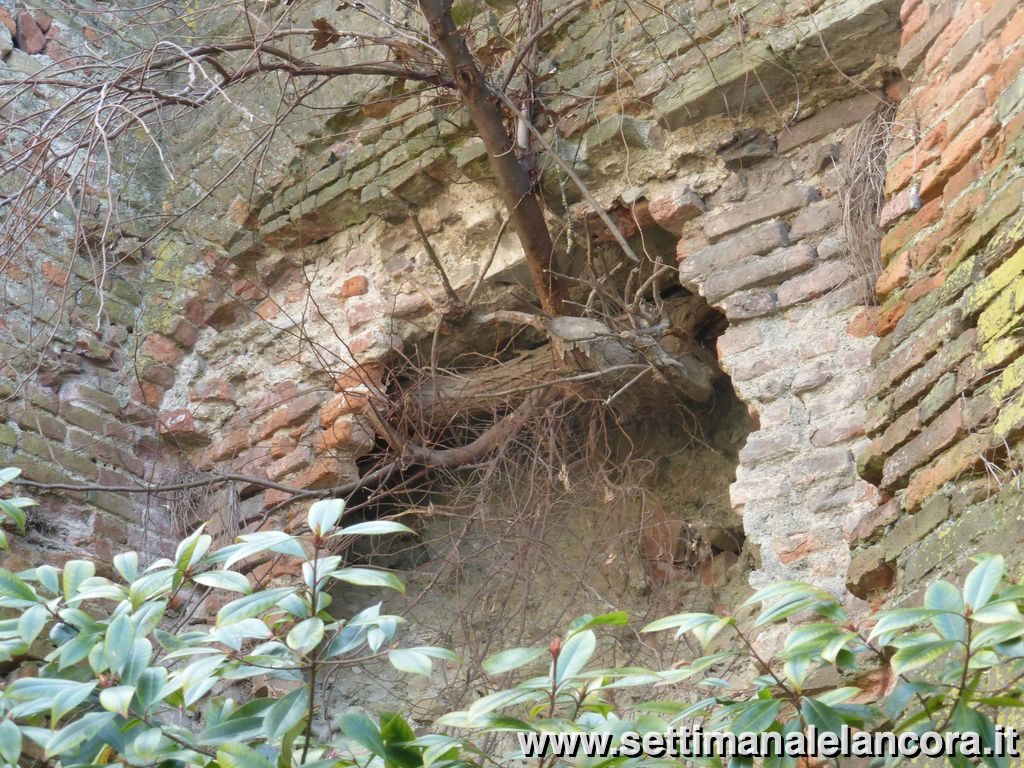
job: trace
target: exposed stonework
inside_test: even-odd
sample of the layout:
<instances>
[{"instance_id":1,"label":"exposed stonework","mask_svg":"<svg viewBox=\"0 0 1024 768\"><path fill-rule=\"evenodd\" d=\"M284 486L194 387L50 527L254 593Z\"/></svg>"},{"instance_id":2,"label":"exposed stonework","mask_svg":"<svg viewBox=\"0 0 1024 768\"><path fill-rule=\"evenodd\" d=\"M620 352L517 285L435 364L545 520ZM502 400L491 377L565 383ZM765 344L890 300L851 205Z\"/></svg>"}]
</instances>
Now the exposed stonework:
<instances>
[{"instance_id":1,"label":"exposed stonework","mask_svg":"<svg viewBox=\"0 0 1024 768\"><path fill-rule=\"evenodd\" d=\"M873 352L867 421L871 441L858 457L860 472L892 499L863 518L857 529L849 587L861 595L890 588L898 599L914 593L923 581L964 567L964 557L978 550L1011 553L1020 561L1021 526L1012 520L1022 509L1021 477L1024 392L1021 321L1024 304L1024 82L1024 13L1017 3L980 1L932 3L906 0L901 11L904 23L900 60L913 85L902 105L887 180L888 203L882 217L888 230L881 244L885 268L877 284L882 305L872 315L881 339Z\"/></svg>"},{"instance_id":2,"label":"exposed stonework","mask_svg":"<svg viewBox=\"0 0 1024 768\"><path fill-rule=\"evenodd\" d=\"M893 584L908 593L937 561L938 533L985 519L976 499L993 491L983 471L1011 478L1021 429L1019 330L1021 255L1021 15L1013 2L964 2L828 0L818 5L694 2L683 19L641 3L627 19L606 3L569 15L544 38L545 49L561 64L539 92L553 124L544 135L574 167L623 234L664 261L678 255L680 281L723 311L731 325L717 345L721 363L759 422L741 454L730 503L761 555L753 582L800 577L842 593L852 540L851 587L862 596ZM195 209L141 254L130 223L122 230L123 252L137 255L100 275L38 249L22 264L6 262L0 349L19 375L0 370L0 464L15 462L33 479L115 485L174 476L180 469L238 472L303 490L332 487L358 477L376 438L363 417L368 389L434 333L447 298L398 197L414 206L456 292L465 297L480 280L477 309L526 308L526 267L513 233L503 234L486 277L481 270L504 217L488 177L484 147L446 96L424 88L395 101L380 80L362 77L329 83L318 97L330 110L299 111L262 154L259 170L239 163L252 134L251 116L268 114L267 93L249 93L204 115L169 153L174 182L155 174L136 185L140 210ZM896 52L912 86L894 126L877 308L867 308L862 269L845 247L841 171L855 127L894 95ZM147 515L155 552L171 529L160 501L99 490L57 499L72 552L108 559L111 547L136 542L137 521ZM0 51L5 71L33 72L102 37L64 18L0 5ZM542 178L554 229L572 228L574 251L559 255L567 272L593 250L620 260L613 234L560 170L548 167ZM237 483L241 520L289 523L286 492L258 484ZM441 348L451 357L493 350L500 333L451 323L440 325ZM76 307L32 359L20 360L33 332L70 290ZM1010 520L1012 496L1004 491L997 508ZM57 239L70 239L64 218L54 225ZM93 280L105 287L102 314Z\"/></svg>"}]
</instances>

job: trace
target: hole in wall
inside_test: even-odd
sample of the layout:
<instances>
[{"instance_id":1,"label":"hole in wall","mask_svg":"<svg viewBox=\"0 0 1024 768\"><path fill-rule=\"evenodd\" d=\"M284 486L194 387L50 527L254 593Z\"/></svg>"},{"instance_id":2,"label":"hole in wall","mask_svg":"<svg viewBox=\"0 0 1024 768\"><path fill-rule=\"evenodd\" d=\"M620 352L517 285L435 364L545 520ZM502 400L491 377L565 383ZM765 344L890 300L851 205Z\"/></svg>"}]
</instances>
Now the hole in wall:
<instances>
[{"instance_id":1,"label":"hole in wall","mask_svg":"<svg viewBox=\"0 0 1024 768\"><path fill-rule=\"evenodd\" d=\"M365 518L397 517L415 527L418 535L356 541L346 555L354 562L368 562L399 570L408 590L404 597L384 595L386 610L407 616L416 641L454 647L467 662L459 677L443 680L431 706L454 707L489 683L473 676L482 659L500 649L542 642L561 631L578 614L625 610L635 626L668 612L732 609L748 591L747 574L753 564L740 520L728 498L741 449L753 425L747 406L739 400L727 375L719 375L709 402L698 405L675 395L653 376L639 382L611 405L582 386L533 415L527 427L480 464L418 480L412 468L391 479L392 494L352 498L352 508ZM689 344L714 361L716 341L728 324L721 314L676 284L660 293L674 323L688 317L687 333L664 335L662 346L674 352ZM491 412L461 410L420 440L433 445L464 444L508 410L496 407ZM374 685L337 683L338 693L351 703L386 706L394 694L386 669ZM650 661L650 650L630 629L616 637L616 663ZM365 607L366 594L342 588L335 593L335 609L342 614ZM378 465L379 458L367 456L364 471Z\"/></svg>"}]
</instances>

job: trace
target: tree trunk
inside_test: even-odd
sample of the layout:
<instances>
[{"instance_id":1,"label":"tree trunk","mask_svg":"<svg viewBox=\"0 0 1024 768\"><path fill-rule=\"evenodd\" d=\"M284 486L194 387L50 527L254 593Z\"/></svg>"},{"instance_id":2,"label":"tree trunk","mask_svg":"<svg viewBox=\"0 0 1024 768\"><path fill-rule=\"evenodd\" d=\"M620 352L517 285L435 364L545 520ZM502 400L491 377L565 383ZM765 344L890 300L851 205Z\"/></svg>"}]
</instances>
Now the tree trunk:
<instances>
[{"instance_id":1,"label":"tree trunk","mask_svg":"<svg viewBox=\"0 0 1024 768\"><path fill-rule=\"evenodd\" d=\"M498 190L524 251L533 284L543 311L553 317L562 314L566 292L563 281L552 270L553 242L541 208L533 191L529 174L516 155L512 139L506 129L503 114L463 36L456 28L450 12L450 0L419 0L419 6L438 48L444 57L478 134L483 141L498 183Z\"/></svg>"}]
</instances>

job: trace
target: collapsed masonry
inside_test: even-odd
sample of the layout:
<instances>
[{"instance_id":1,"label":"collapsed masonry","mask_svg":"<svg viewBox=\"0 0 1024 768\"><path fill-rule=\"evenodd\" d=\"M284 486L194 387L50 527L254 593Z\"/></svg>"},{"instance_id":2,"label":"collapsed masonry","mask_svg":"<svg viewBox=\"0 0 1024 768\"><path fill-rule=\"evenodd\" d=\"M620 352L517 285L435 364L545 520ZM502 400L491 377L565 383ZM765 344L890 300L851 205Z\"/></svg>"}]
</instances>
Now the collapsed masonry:
<instances>
[{"instance_id":1,"label":"collapsed masonry","mask_svg":"<svg viewBox=\"0 0 1024 768\"><path fill-rule=\"evenodd\" d=\"M721 391L722 422L711 408L697 419L710 450L681 464L714 468L705 502L679 489L700 481L669 461L653 482L667 514L644 502L619 527L634 544L620 556L654 574L694 567L682 554L692 522L715 512L701 580L725 586L729 569L755 585L782 578L807 579L844 594L851 537L856 546L849 583L860 597L898 584L902 595L938 566L956 568L965 553L942 550L944 526L965 526L989 549L1013 547L989 521L991 505L1011 521L1013 502L984 500L1013 476L1019 425L1020 183L1021 20L1014 3L847 0L782 6L695 4L692 17L677 18L644 4L623 15L613 3L567 17L544 41L561 66L546 86L545 107L558 118L549 135L635 249L654 265L679 260L679 286L657 285L664 298L697 293L729 323L704 336L753 422ZM278 515L287 526L295 489L314 490L359 483L381 443L364 412L370 392L401 385L403 358L469 370L530 332L463 326L446 315L449 300L402 200L413 206L455 292L463 299L476 288L479 313L530 310L522 255L488 183L485 152L460 114L429 90L394 101L380 82L366 77L327 87L319 104L333 104L330 119L304 117L280 133L256 175L234 167L251 137L244 111L229 105L201 118L175 149L175 183L155 171L130 183L138 208L159 221L162 204L192 211L141 253L134 247L147 229L125 225L116 243L124 257L110 270L67 256L68 211L61 211L20 260L4 262L0 464L15 464L33 481L92 487L47 495L30 533L8 556L8 567L83 555L106 561L122 545L160 553L181 523L227 509L227 531ZM622 257L600 217L555 167L542 180L552 214L574 237L561 255L566 272L597 258L611 269ZM52 55L14 45L31 21L82 45L91 35L69 14L9 10L0 31L4 72L34 73ZM871 301L879 202L871 184L890 140L888 205L878 308ZM123 493L116 488L201 479L207 472L250 476L199 494ZM673 445L654 439L645 458L695 443L690 435ZM574 522L561 542L604 534ZM605 552L611 581L631 568ZM242 106L259 115L265 95L251 92ZM412 495L407 504L427 509L446 500ZM923 81L945 70L952 85L928 88ZM915 89L897 105L904 75ZM689 422L661 419L671 433ZM602 504L629 506L612 493ZM682 520L675 503L693 508Z\"/></svg>"}]
</instances>

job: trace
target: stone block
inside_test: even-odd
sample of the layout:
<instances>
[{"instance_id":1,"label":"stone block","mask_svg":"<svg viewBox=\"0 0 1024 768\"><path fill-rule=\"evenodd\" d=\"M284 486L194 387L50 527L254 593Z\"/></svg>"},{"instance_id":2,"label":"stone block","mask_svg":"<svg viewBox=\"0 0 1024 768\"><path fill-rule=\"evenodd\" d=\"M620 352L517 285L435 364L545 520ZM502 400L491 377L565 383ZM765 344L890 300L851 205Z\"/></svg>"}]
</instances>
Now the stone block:
<instances>
[{"instance_id":1,"label":"stone block","mask_svg":"<svg viewBox=\"0 0 1024 768\"><path fill-rule=\"evenodd\" d=\"M883 490L889 491L904 487L911 472L931 459L944 449L964 436L962 401L958 400L930 424L923 428L919 435L894 453L884 462L882 485Z\"/></svg>"},{"instance_id":2,"label":"stone block","mask_svg":"<svg viewBox=\"0 0 1024 768\"><path fill-rule=\"evenodd\" d=\"M674 185L667 190L651 197L649 201L648 211L652 219L665 230L681 236L684 224L702 214L706 209L702 199L688 184L680 183Z\"/></svg>"},{"instance_id":3,"label":"stone block","mask_svg":"<svg viewBox=\"0 0 1024 768\"><path fill-rule=\"evenodd\" d=\"M880 93L875 92L858 95L853 98L827 106L810 117L783 130L777 138L779 152L785 154L791 150L831 133L839 129L860 122L879 106Z\"/></svg>"},{"instance_id":4,"label":"stone block","mask_svg":"<svg viewBox=\"0 0 1024 768\"><path fill-rule=\"evenodd\" d=\"M704 226L704 234L712 243L728 234L763 221L784 215L818 200L820 196L815 188L808 186L789 186L773 194L740 203L725 211L709 218Z\"/></svg>"},{"instance_id":5,"label":"stone block","mask_svg":"<svg viewBox=\"0 0 1024 768\"><path fill-rule=\"evenodd\" d=\"M819 265L809 272L797 276L788 280L779 287L777 294L779 307L784 308L820 297L834 290L849 280L853 275L853 269L849 264L843 261L830 261Z\"/></svg>"},{"instance_id":6,"label":"stone block","mask_svg":"<svg viewBox=\"0 0 1024 768\"><path fill-rule=\"evenodd\" d=\"M810 268L815 262L815 250L811 245L801 244L771 253L734 268L713 273L704 283L703 294L709 303L715 304L732 294L769 284L777 284L783 282L786 278Z\"/></svg>"},{"instance_id":7,"label":"stone block","mask_svg":"<svg viewBox=\"0 0 1024 768\"><path fill-rule=\"evenodd\" d=\"M717 270L730 267L753 256L765 254L778 248L789 245L788 228L783 222L777 220L758 225L712 245L695 249L683 248L683 244L689 241L681 241L677 254L680 261L680 278L685 283L698 282Z\"/></svg>"}]
</instances>

